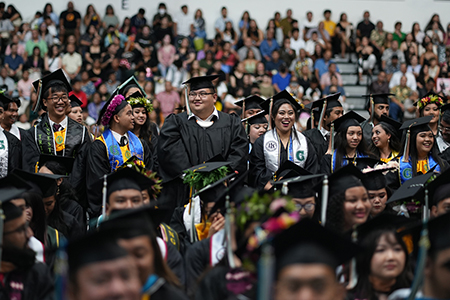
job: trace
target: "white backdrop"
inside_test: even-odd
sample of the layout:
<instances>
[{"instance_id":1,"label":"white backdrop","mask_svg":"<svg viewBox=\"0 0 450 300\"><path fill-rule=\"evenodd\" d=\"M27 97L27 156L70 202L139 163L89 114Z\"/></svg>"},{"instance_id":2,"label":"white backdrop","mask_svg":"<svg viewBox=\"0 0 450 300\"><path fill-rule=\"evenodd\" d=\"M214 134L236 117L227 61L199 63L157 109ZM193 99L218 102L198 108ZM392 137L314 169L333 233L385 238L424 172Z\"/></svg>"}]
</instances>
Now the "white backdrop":
<instances>
[{"instance_id":1,"label":"white backdrop","mask_svg":"<svg viewBox=\"0 0 450 300\"><path fill-rule=\"evenodd\" d=\"M214 32L214 22L220 15L220 8L225 5L228 9L228 15L233 21L236 29L243 12L248 9L252 18L256 19L259 27L264 30L268 21L277 10L284 18L287 8L293 9L293 17L301 23L305 18L307 10L313 11L315 21L323 20L323 9L329 9L333 12L332 19L337 23L341 13L346 12L350 21L355 25L360 21L364 10L369 10L371 14L371 19L373 23L380 19L384 21L386 31L393 31L395 21L402 21L403 25L402 31L409 32L413 23L417 20L423 30L434 13L439 13L444 29L450 21L450 0L307 0L299 0L295 1L279 0L272 1L264 0L230 0L224 1L206 0L165 0L169 13L174 17L180 10L181 5L188 4L189 12L194 13L197 8L202 9L207 28L208 38L213 38ZM75 8L84 16L88 4L92 3L101 16L104 16L106 5L112 4L121 22L125 16L132 17L141 6L146 10L146 18L151 21L160 1L119 0L75 0ZM14 4L25 20L31 19L36 11L42 11L46 0L42 1L30 0L20 0ZM52 1L54 11L58 14L65 10L68 1L63 0ZM122 10L122 1L128 2L128 10ZM11 2L5 1L8 6Z\"/></svg>"}]
</instances>

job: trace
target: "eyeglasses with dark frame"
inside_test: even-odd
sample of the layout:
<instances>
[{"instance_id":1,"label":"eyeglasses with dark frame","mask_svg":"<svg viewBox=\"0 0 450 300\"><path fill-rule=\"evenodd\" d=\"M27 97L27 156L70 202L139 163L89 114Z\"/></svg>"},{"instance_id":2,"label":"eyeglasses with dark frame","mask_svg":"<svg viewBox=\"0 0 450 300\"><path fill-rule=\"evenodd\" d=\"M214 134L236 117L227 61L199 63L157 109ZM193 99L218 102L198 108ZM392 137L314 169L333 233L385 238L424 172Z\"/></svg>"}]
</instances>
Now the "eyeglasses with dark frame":
<instances>
[{"instance_id":1,"label":"eyeglasses with dark frame","mask_svg":"<svg viewBox=\"0 0 450 300\"><path fill-rule=\"evenodd\" d=\"M295 207L297 211L302 211L300 210L304 209L309 212L314 210L316 205L315 203L309 203L305 204L295 203Z\"/></svg>"},{"instance_id":2,"label":"eyeglasses with dark frame","mask_svg":"<svg viewBox=\"0 0 450 300\"><path fill-rule=\"evenodd\" d=\"M212 95L216 93L212 92L210 93L204 92L196 93L192 92L191 91L188 95L190 99L195 99L198 95L201 99L205 99L207 95Z\"/></svg>"}]
</instances>

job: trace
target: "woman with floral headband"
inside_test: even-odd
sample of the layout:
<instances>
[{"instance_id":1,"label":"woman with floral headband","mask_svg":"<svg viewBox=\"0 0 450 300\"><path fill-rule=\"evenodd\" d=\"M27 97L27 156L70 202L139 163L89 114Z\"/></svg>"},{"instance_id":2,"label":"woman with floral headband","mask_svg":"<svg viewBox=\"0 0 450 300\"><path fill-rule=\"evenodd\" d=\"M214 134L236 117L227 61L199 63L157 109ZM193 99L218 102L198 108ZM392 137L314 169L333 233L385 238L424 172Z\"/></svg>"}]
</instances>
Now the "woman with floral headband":
<instances>
[{"instance_id":1,"label":"woman with floral headband","mask_svg":"<svg viewBox=\"0 0 450 300\"><path fill-rule=\"evenodd\" d=\"M106 128L101 136L94 141L89 151L89 155L87 159L87 182L89 206L94 216L100 214L101 204L101 189L98 183L98 179L113 172L119 167L133 156L140 160L146 169L152 170L154 165L153 156L148 144L144 142L132 132L134 125L134 117L131 105L125 99L124 95L116 94L107 101L100 112L99 117L98 124L102 124Z\"/></svg>"},{"instance_id":2,"label":"woman with floral headband","mask_svg":"<svg viewBox=\"0 0 450 300\"><path fill-rule=\"evenodd\" d=\"M432 116L434 118L429 122L429 126L434 134L436 137L438 134L438 129L440 117L440 109L444 104L443 99L438 95L432 92L430 92L417 102L416 105L419 112L420 117L428 116Z\"/></svg>"}]
</instances>

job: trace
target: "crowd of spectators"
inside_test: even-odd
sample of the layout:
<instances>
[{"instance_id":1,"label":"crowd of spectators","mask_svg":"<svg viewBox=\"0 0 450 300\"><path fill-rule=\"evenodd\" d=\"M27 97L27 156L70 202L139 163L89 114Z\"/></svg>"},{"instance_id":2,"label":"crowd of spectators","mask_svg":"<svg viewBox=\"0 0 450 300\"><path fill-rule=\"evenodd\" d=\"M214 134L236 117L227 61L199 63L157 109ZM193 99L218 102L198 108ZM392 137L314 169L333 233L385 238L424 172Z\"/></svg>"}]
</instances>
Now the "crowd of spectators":
<instances>
[{"instance_id":1,"label":"crowd of spectators","mask_svg":"<svg viewBox=\"0 0 450 300\"><path fill-rule=\"evenodd\" d=\"M75 95L83 102L83 116L87 125L93 125L104 103L119 84L133 74L153 102L154 109L149 118L160 126L168 114L178 111L185 103L183 82L193 76L219 74L216 84L219 100L216 108L230 112L237 109L236 101L253 94L258 94L267 98L285 88L304 102L317 100L323 95L340 92L345 102L342 76L334 58L338 56L351 59L348 53L356 53L359 78L365 73L379 72L370 87L372 92L394 92L392 114L396 119L407 118L413 100L435 89L439 77L449 78L450 23L445 30L436 13L422 31L416 22L409 33L402 32L402 22L397 22L392 32L384 30L382 21L373 24L367 11L363 15L363 20L354 26L343 12L336 23L330 10L325 10L322 16L318 18L308 11L303 21L296 20L292 10L288 9L285 16L278 12L265 24L258 24L248 11L244 11L240 20L230 20L226 6L220 9L220 17L212 24L206 24L201 9L194 10L185 5L180 8L171 8L172 16L163 2L151 12L156 12L150 20L146 18L151 14L142 7L135 15L119 20L112 5L108 5L104 14L99 13L91 3L83 14L69 1L66 10L55 13L50 2L30 20L24 20L14 5L0 2L0 55L3 65L0 69L0 88L13 97L19 97L22 103L17 120L19 128L29 128L38 116L31 110L38 96L30 84L35 80L61 67L73 86ZM215 36L208 36L205 26L214 26Z\"/></svg>"}]
</instances>

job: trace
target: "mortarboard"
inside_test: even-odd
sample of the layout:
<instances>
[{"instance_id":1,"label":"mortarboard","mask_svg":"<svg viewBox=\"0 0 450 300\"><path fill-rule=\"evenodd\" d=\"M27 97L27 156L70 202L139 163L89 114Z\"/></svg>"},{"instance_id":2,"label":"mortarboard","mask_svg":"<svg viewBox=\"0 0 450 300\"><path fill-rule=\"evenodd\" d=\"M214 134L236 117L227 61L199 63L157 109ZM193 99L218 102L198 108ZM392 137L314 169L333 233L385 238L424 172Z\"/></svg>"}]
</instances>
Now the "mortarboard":
<instances>
[{"instance_id":1,"label":"mortarboard","mask_svg":"<svg viewBox=\"0 0 450 300\"><path fill-rule=\"evenodd\" d=\"M2 203L2 207L4 219L3 218L2 222L6 222L17 219L17 218L22 217L23 213L23 210L12 203L10 202L5 202L7 203Z\"/></svg>"},{"instance_id":2,"label":"mortarboard","mask_svg":"<svg viewBox=\"0 0 450 300\"><path fill-rule=\"evenodd\" d=\"M16 169L12 172L32 186L32 192L39 194L44 198L46 198L55 195L57 188L57 184L56 179L58 179L65 176L58 175L52 174L34 173L30 173L19 169Z\"/></svg>"},{"instance_id":3,"label":"mortarboard","mask_svg":"<svg viewBox=\"0 0 450 300\"><path fill-rule=\"evenodd\" d=\"M262 109L262 107L260 106L265 100L262 98L256 95L252 95L246 98L235 102L234 104L239 106L243 108L244 111L251 109Z\"/></svg>"},{"instance_id":4,"label":"mortarboard","mask_svg":"<svg viewBox=\"0 0 450 300\"><path fill-rule=\"evenodd\" d=\"M117 244L116 237L116 230L104 230L102 231L96 231L90 232L78 240L73 241L68 244L67 249L69 273L73 274L82 267L95 263L104 262L113 260L128 256L128 252Z\"/></svg>"},{"instance_id":5,"label":"mortarboard","mask_svg":"<svg viewBox=\"0 0 450 300\"><path fill-rule=\"evenodd\" d=\"M319 130L322 126L322 121L324 117L325 113L327 109L331 109L335 107L342 107L342 105L339 101L340 93L336 93L327 96L314 102L310 103L310 109L313 110L317 108L319 112ZM314 118L315 118L314 114L312 114L312 124L314 124Z\"/></svg>"},{"instance_id":6,"label":"mortarboard","mask_svg":"<svg viewBox=\"0 0 450 300\"><path fill-rule=\"evenodd\" d=\"M442 115L443 114L448 113L446 114L450 114L450 103L443 105L440 110L441 110Z\"/></svg>"},{"instance_id":7,"label":"mortarboard","mask_svg":"<svg viewBox=\"0 0 450 300\"><path fill-rule=\"evenodd\" d=\"M296 99L292 97L292 95L288 92L286 90L282 90L271 98L268 99L261 103L261 107L270 114L271 112L272 107L277 101L284 100L288 100L292 105L294 109L294 110L299 111L302 109L302 105L298 103Z\"/></svg>"},{"instance_id":8,"label":"mortarboard","mask_svg":"<svg viewBox=\"0 0 450 300\"><path fill-rule=\"evenodd\" d=\"M129 167L125 167L120 169L113 173L107 176L107 196L109 197L113 192L126 189L133 189L141 191L148 188L152 186L153 181L144 175L140 173ZM103 177L100 179L103 180Z\"/></svg>"},{"instance_id":9,"label":"mortarboard","mask_svg":"<svg viewBox=\"0 0 450 300\"><path fill-rule=\"evenodd\" d=\"M191 91L193 91L206 88L214 89L215 88L212 82L214 80L220 77L218 76L220 75L206 75L208 76L203 76L193 77L188 80L181 83L185 85L189 84L190 90Z\"/></svg>"},{"instance_id":10,"label":"mortarboard","mask_svg":"<svg viewBox=\"0 0 450 300\"><path fill-rule=\"evenodd\" d=\"M274 186L279 186L280 188L286 186L288 190L284 193L283 189L281 189L283 193L293 197L294 198L301 198L299 199L313 197L317 194L313 188L314 184L317 180L323 177L323 174L312 174L310 175L304 175L285 179L274 182Z\"/></svg>"},{"instance_id":11,"label":"mortarboard","mask_svg":"<svg viewBox=\"0 0 450 300\"><path fill-rule=\"evenodd\" d=\"M354 165L361 171L368 167L373 168L378 165L382 165L385 164L384 162L378 159L371 157L357 157L355 158L343 158L345 159L349 162L355 162Z\"/></svg>"},{"instance_id":12,"label":"mortarboard","mask_svg":"<svg viewBox=\"0 0 450 300\"><path fill-rule=\"evenodd\" d=\"M64 86L68 94L72 90L71 86L61 68L55 71L33 82L32 84L35 90L38 94L38 98L35 106L33 111L38 112L42 107L45 111L46 107L42 105L42 97L45 92L50 88L54 86Z\"/></svg>"},{"instance_id":13,"label":"mortarboard","mask_svg":"<svg viewBox=\"0 0 450 300\"><path fill-rule=\"evenodd\" d=\"M349 164L343 167L342 167L333 173L328 177L329 183L329 195L335 195L345 191L350 188L359 186L363 186L362 181L361 181L364 177L364 175L357 167L352 164ZM316 191L321 192L322 186L321 184L318 184L314 187Z\"/></svg>"},{"instance_id":14,"label":"mortarboard","mask_svg":"<svg viewBox=\"0 0 450 300\"><path fill-rule=\"evenodd\" d=\"M352 242L322 226L318 223L308 219L304 219L284 231L275 237L273 241L274 251L276 259L277 273L284 267L294 264L324 264L330 266L333 270L339 265L348 261L362 250L360 247Z\"/></svg>"},{"instance_id":15,"label":"mortarboard","mask_svg":"<svg viewBox=\"0 0 450 300\"><path fill-rule=\"evenodd\" d=\"M66 173L57 175L69 175L72 171L75 159L73 157L59 156L44 154L40 154L39 161L39 166L40 168L46 164L48 162L52 161L58 163Z\"/></svg>"},{"instance_id":16,"label":"mortarboard","mask_svg":"<svg viewBox=\"0 0 450 300\"><path fill-rule=\"evenodd\" d=\"M218 196L226 190L227 188L224 183L227 181L232 179L237 174L233 173L232 173L220 179L213 183L207 185L197 192L194 196L199 196L203 203L215 202L219 200Z\"/></svg>"},{"instance_id":17,"label":"mortarboard","mask_svg":"<svg viewBox=\"0 0 450 300\"><path fill-rule=\"evenodd\" d=\"M124 108L128 105L128 103L125 99L123 95L119 94L116 94L116 92L114 92L107 101L104 105L100 111L97 122L97 126L101 124L105 126L108 125L112 117L117 114Z\"/></svg>"},{"instance_id":18,"label":"mortarboard","mask_svg":"<svg viewBox=\"0 0 450 300\"><path fill-rule=\"evenodd\" d=\"M186 170L190 170L194 172L208 173L213 171L221 167L230 165L230 162L220 161L209 161L192 167Z\"/></svg>"},{"instance_id":19,"label":"mortarboard","mask_svg":"<svg viewBox=\"0 0 450 300\"><path fill-rule=\"evenodd\" d=\"M437 176L434 180L427 184L426 188L428 189L429 197L430 201L429 203L429 207L433 206L433 205L437 206L439 202L448 198L450 198L450 183L449 179L450 173L450 169L447 169L447 170Z\"/></svg>"},{"instance_id":20,"label":"mortarboard","mask_svg":"<svg viewBox=\"0 0 450 300\"><path fill-rule=\"evenodd\" d=\"M115 95L119 94L124 96L124 98L126 94L130 88L134 87L138 88L141 93L144 97L148 97L147 96L144 90L139 84L135 77L133 76L127 79L127 80L117 87L117 88L113 93L113 95Z\"/></svg>"},{"instance_id":21,"label":"mortarboard","mask_svg":"<svg viewBox=\"0 0 450 300\"><path fill-rule=\"evenodd\" d=\"M400 130L407 130L406 134L406 138L404 143L403 158L403 162L409 162L410 144L410 138L411 134L416 134L420 132L427 131L431 131L431 129L428 124L432 120L433 116L426 116L424 117L418 118L404 122L400 128Z\"/></svg>"},{"instance_id":22,"label":"mortarboard","mask_svg":"<svg viewBox=\"0 0 450 300\"><path fill-rule=\"evenodd\" d=\"M285 178L284 179L302 175L311 175L311 173L310 172L295 164L294 162L287 160L281 165L275 173L273 177L275 182L276 181L281 178Z\"/></svg>"},{"instance_id":23,"label":"mortarboard","mask_svg":"<svg viewBox=\"0 0 450 300\"><path fill-rule=\"evenodd\" d=\"M21 104L20 100L16 98L14 99L7 96L3 93L0 92L0 103L4 103L3 104L5 108L6 109L10 103L16 103L16 104L19 108L21 105Z\"/></svg>"},{"instance_id":24,"label":"mortarboard","mask_svg":"<svg viewBox=\"0 0 450 300\"><path fill-rule=\"evenodd\" d=\"M392 132L394 132L398 138L401 138L401 133L400 128L402 125L403 124L385 115L381 115L379 122L391 128Z\"/></svg>"},{"instance_id":25,"label":"mortarboard","mask_svg":"<svg viewBox=\"0 0 450 300\"><path fill-rule=\"evenodd\" d=\"M6 176L0 179L0 203L4 203L10 200L15 199L21 195L24 192L31 189L32 187L19 177L16 175L11 173Z\"/></svg>"},{"instance_id":26,"label":"mortarboard","mask_svg":"<svg viewBox=\"0 0 450 300\"><path fill-rule=\"evenodd\" d=\"M119 231L118 238L129 238L144 235L156 235L155 231L170 211L166 209L159 209L151 205L145 205L140 207L131 209L121 210L111 212L109 218L100 224L99 231L111 229Z\"/></svg>"},{"instance_id":27,"label":"mortarboard","mask_svg":"<svg viewBox=\"0 0 450 300\"><path fill-rule=\"evenodd\" d=\"M72 108L75 107L79 107L83 104L81 100L76 96L72 93L69 97L70 101L70 104Z\"/></svg>"},{"instance_id":28,"label":"mortarboard","mask_svg":"<svg viewBox=\"0 0 450 300\"><path fill-rule=\"evenodd\" d=\"M368 99L365 106L366 110L369 110L369 106L370 108L371 106L372 114L374 113L374 105L379 104L389 104L389 96L394 96L394 94L390 93L380 93L378 94L372 94L362 95L362 97L364 97ZM372 116L372 121L373 119L373 115Z\"/></svg>"},{"instance_id":29,"label":"mortarboard","mask_svg":"<svg viewBox=\"0 0 450 300\"><path fill-rule=\"evenodd\" d=\"M266 119L267 112L264 110L263 110L247 118L241 120L241 122L248 122L248 125L261 124L267 124L268 122L267 117Z\"/></svg>"},{"instance_id":30,"label":"mortarboard","mask_svg":"<svg viewBox=\"0 0 450 300\"><path fill-rule=\"evenodd\" d=\"M361 126L360 124L366 119L357 113L353 111L349 111L349 112L340 117L329 124L327 125L334 125L334 130L337 132L343 131L347 129L348 127L353 126Z\"/></svg>"},{"instance_id":31,"label":"mortarboard","mask_svg":"<svg viewBox=\"0 0 450 300\"><path fill-rule=\"evenodd\" d=\"M358 239L360 242L372 232L380 230L391 230L394 232L399 232L401 228L410 227L408 226L416 221L401 215L398 215L390 213L382 213L362 224L357 227Z\"/></svg>"},{"instance_id":32,"label":"mortarboard","mask_svg":"<svg viewBox=\"0 0 450 300\"><path fill-rule=\"evenodd\" d=\"M397 201L404 200L412 198L419 199L423 199L423 194L424 188L427 182L434 174L433 172L428 172L428 173L416 176L404 182L396 192L390 197L386 203L391 203Z\"/></svg>"},{"instance_id":33,"label":"mortarboard","mask_svg":"<svg viewBox=\"0 0 450 300\"><path fill-rule=\"evenodd\" d=\"M363 173L364 174L364 178L363 176L362 182L366 189L367 190L374 191L382 189L388 187L387 182L384 174L383 173L388 171L385 169L374 169Z\"/></svg>"}]
</instances>

